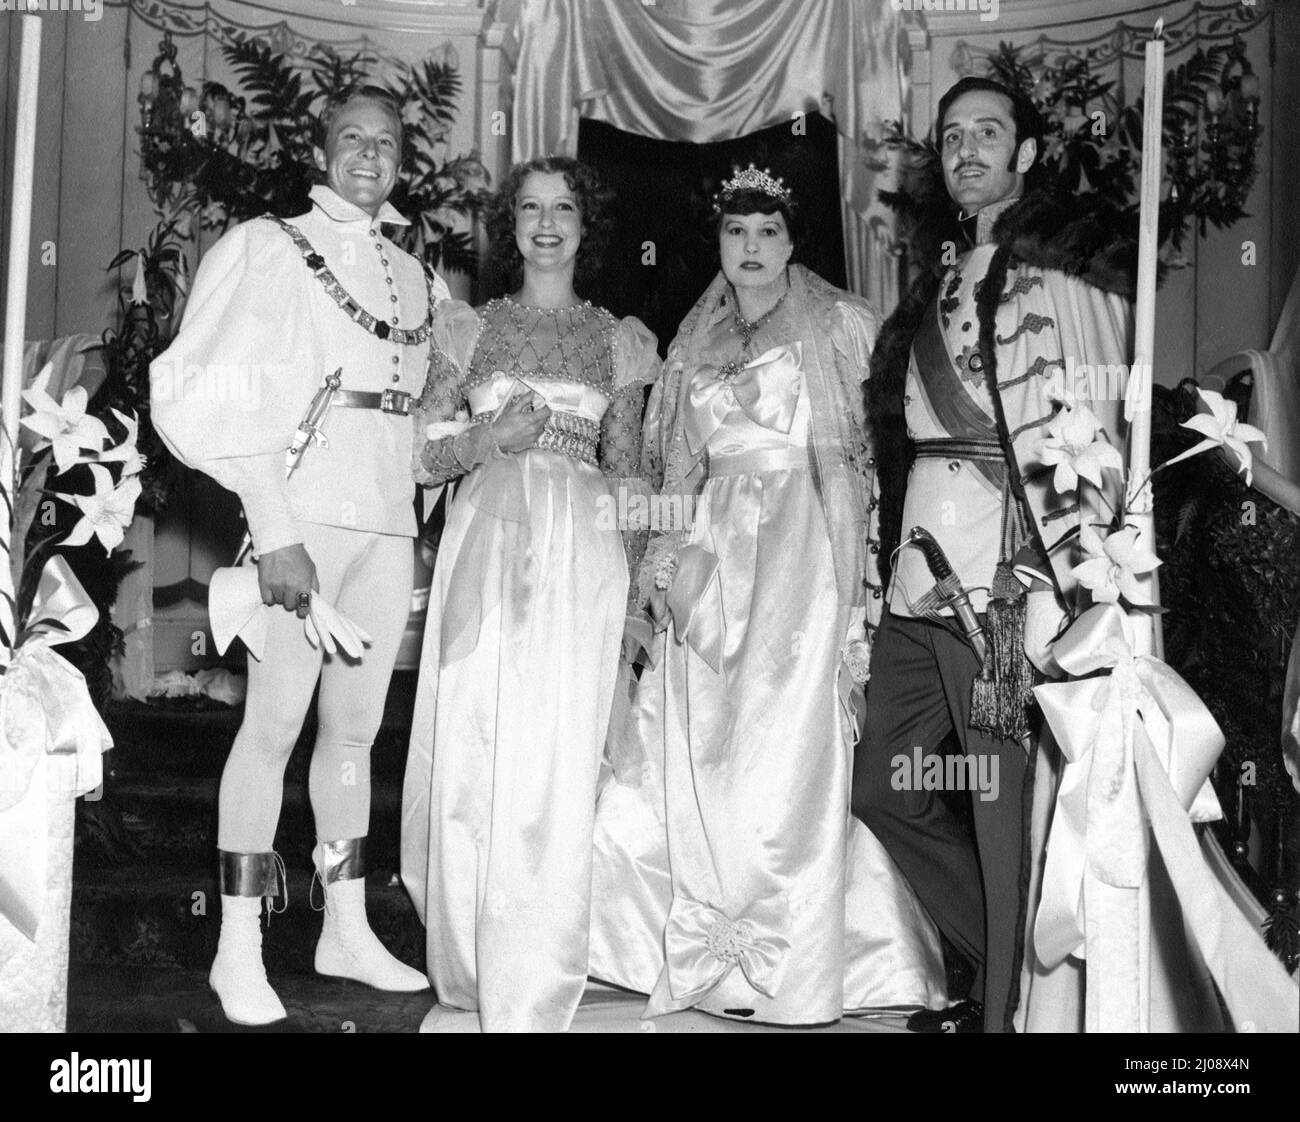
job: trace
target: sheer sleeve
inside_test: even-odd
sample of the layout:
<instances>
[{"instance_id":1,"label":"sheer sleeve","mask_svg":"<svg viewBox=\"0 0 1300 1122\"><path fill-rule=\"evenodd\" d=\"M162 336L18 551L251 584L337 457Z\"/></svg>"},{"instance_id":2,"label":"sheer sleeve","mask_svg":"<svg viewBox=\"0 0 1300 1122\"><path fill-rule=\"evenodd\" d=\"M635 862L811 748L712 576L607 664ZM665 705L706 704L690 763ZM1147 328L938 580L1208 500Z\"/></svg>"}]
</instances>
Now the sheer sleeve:
<instances>
[{"instance_id":1,"label":"sheer sleeve","mask_svg":"<svg viewBox=\"0 0 1300 1122\"><path fill-rule=\"evenodd\" d=\"M600 449L600 464L619 500L619 510L627 513L622 529L630 572L636 573L645 549L649 523L649 486L642 469L642 421L644 409L644 388L655 382L660 364L655 336L636 317L626 317L614 329L613 349L614 378L613 397L602 419Z\"/></svg>"},{"instance_id":2,"label":"sheer sleeve","mask_svg":"<svg viewBox=\"0 0 1300 1122\"><path fill-rule=\"evenodd\" d=\"M727 282L720 272L682 321L650 393L643 426L642 473L657 500L645 550L633 582L636 587L638 605L646 606L653 591L670 589L675 572L677 554L693 516L695 498L708 475L707 455L694 458L689 455L679 414L687 367L693 364L701 328L707 315L715 308Z\"/></svg>"},{"instance_id":3,"label":"sheer sleeve","mask_svg":"<svg viewBox=\"0 0 1300 1122\"><path fill-rule=\"evenodd\" d=\"M844 384L855 389L847 395L853 429L864 434L858 470L866 502L865 517L866 552L862 577L865 588L865 607L853 609L842 653L843 660L855 682L862 684L868 680L870 651L883 614L884 590L879 583L878 562L880 547L879 514L879 484L875 468L875 451L871 444L865 410L865 396L855 388L864 387L870 376L870 359L880 332L881 318L874 306L862 298L852 297L836 301L830 320L830 337Z\"/></svg>"},{"instance_id":4,"label":"sheer sleeve","mask_svg":"<svg viewBox=\"0 0 1300 1122\"><path fill-rule=\"evenodd\" d=\"M416 434L412 469L415 481L422 486L438 486L457 478L490 457L496 449L486 426L471 425L463 386L479 331L479 318L464 302L448 300L439 304L434 316L428 372L424 389L414 411Z\"/></svg>"},{"instance_id":5,"label":"sheer sleeve","mask_svg":"<svg viewBox=\"0 0 1300 1122\"><path fill-rule=\"evenodd\" d=\"M656 381L660 364L655 336L636 317L627 317L618 323L614 331L613 348L614 379L613 398L602 422L601 443L601 467L612 480L643 479L641 467L642 449L642 416L644 408L644 389Z\"/></svg>"}]
</instances>

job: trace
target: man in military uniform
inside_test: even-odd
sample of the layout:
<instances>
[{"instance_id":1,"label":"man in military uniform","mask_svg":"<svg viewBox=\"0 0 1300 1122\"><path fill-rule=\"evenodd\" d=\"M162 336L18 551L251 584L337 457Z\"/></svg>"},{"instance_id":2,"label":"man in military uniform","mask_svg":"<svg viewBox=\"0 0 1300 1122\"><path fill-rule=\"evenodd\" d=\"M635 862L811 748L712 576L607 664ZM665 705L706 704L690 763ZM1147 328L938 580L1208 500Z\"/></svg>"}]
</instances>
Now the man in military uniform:
<instances>
[{"instance_id":1,"label":"man in military uniform","mask_svg":"<svg viewBox=\"0 0 1300 1122\"><path fill-rule=\"evenodd\" d=\"M1055 671L1046 647L1075 605L1073 542L1081 519L1094 520L1095 493L1081 482L1078 494L1057 495L1044 468L1041 445L1060 408L1092 409L1103 433L1116 437L1118 401L1093 399L1089 383L1066 378L1082 365L1127 363L1132 279L1130 246L1098 207L1033 189L1043 129L1035 108L1021 95L985 78L966 78L941 99L936 130L950 209L930 227L936 259L885 326L875 352L868 396L878 470L871 548L878 556L884 614L874 637L866 718L855 761L853 810L882 840L948 939L977 968L971 998L940 1014L918 1013L909 1026L918 1031L1006 1031L1015 1011L1029 877L1027 776L1033 775L1029 664L1011 681L991 677L999 647L1025 653L1040 671ZM972 799L974 844L940 793L909 781L894 760L936 753L954 731L962 751L980 762L979 774L998 776L996 797ZM933 595L937 577L925 554L908 542L918 527L941 547L987 637L989 661L983 665L947 599Z\"/></svg>"}]
</instances>

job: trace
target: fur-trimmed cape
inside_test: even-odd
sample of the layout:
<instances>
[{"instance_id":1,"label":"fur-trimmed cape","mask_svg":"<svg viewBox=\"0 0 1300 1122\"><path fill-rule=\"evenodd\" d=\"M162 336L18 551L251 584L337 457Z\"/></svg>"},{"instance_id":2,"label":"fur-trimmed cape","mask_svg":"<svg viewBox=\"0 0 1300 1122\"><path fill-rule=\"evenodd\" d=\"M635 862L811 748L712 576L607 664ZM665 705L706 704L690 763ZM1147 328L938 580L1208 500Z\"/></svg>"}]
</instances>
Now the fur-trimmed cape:
<instances>
[{"instance_id":1,"label":"fur-trimmed cape","mask_svg":"<svg viewBox=\"0 0 1300 1122\"><path fill-rule=\"evenodd\" d=\"M992 322L1008 268L1017 263L1068 273L1102 290L1131 298L1136 285L1136 244L1130 218L1098 195L1075 196L1037 190L1006 210L995 223L992 238L999 248L983 281L986 298L978 301L979 347L985 371L997 372ZM883 327L871 359L871 375L866 387L867 417L873 441L879 491L879 553L877 557L882 589L889 586L892 558L900 542L904 493L914 457L913 443L907 433L903 399L912 344L927 309L936 296L947 266L938 265L920 275ZM955 217L949 210L930 227L960 237Z\"/></svg>"}]
</instances>

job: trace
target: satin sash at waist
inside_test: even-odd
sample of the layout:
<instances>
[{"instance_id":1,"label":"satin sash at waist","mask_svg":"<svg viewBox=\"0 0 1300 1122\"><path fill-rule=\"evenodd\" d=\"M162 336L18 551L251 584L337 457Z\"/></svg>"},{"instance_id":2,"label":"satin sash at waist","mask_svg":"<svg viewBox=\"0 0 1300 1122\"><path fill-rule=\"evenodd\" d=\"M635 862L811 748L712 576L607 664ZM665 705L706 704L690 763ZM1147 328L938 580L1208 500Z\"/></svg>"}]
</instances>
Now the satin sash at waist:
<instances>
[{"instance_id":1,"label":"satin sash at waist","mask_svg":"<svg viewBox=\"0 0 1300 1122\"><path fill-rule=\"evenodd\" d=\"M809 452L805 447L791 446L784 448L758 449L731 454L717 455L710 453L708 471L710 477L750 474L775 471L810 470Z\"/></svg>"}]
</instances>

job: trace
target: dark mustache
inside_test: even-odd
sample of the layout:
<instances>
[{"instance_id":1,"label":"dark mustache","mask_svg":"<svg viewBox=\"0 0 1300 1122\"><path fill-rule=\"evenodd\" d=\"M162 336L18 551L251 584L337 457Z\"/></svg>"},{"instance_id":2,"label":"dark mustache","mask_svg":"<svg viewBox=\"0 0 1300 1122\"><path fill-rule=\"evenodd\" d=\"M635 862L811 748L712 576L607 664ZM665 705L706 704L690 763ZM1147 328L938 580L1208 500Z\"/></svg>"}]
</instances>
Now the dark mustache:
<instances>
[{"instance_id":1,"label":"dark mustache","mask_svg":"<svg viewBox=\"0 0 1300 1122\"><path fill-rule=\"evenodd\" d=\"M954 174L959 174L965 170L973 168L984 170L988 170L988 166L971 161L963 163L957 166Z\"/></svg>"}]
</instances>

